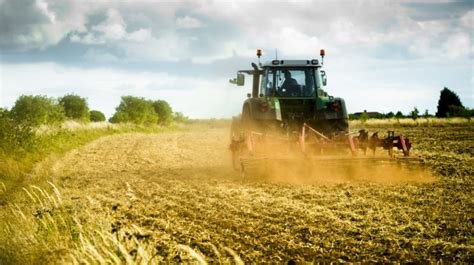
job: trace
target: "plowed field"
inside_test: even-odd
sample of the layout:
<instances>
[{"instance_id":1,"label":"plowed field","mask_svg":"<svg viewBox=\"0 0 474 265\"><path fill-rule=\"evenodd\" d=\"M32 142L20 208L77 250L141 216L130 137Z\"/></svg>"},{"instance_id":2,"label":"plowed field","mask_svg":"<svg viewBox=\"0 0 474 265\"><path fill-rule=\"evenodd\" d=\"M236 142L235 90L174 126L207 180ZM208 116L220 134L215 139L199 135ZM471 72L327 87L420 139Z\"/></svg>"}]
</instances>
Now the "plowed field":
<instances>
[{"instance_id":1,"label":"plowed field","mask_svg":"<svg viewBox=\"0 0 474 265\"><path fill-rule=\"evenodd\" d=\"M86 229L95 229L104 235L111 235L123 243L131 257L144 250L135 246L146 245L151 259L169 261L201 260L223 262L248 262L359 261L462 261L473 262L473 229L472 156L473 136L471 124L458 127L422 128L400 128L411 137L417 151L427 157L428 165L433 171L433 178L390 178L390 172L379 172L382 182L373 177L369 179L341 178L311 183L295 181L282 181L269 178L243 177L231 169L228 145L228 128L210 128L198 127L188 131L157 134L127 134L102 138L61 158L48 170L61 193L68 212ZM435 143L448 143L441 147Z\"/></svg>"}]
</instances>

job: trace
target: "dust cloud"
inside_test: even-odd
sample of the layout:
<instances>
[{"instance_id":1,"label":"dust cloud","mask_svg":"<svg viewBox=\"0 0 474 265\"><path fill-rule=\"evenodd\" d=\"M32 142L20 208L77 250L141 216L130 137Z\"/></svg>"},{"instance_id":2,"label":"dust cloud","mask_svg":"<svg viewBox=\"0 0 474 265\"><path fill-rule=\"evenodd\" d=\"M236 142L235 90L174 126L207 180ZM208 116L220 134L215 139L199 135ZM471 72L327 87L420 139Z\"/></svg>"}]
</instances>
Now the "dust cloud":
<instances>
[{"instance_id":1,"label":"dust cloud","mask_svg":"<svg viewBox=\"0 0 474 265\"><path fill-rule=\"evenodd\" d=\"M430 171L421 165L406 165L394 163L367 161L338 161L336 160L328 162L314 161L300 161L290 160L286 161L280 160L273 161L270 159L261 162L263 163L246 169L246 176L253 177L260 177L264 180L274 182L297 184L318 184L322 185L348 183L371 183L386 184L425 183L435 182L437 178L432 175Z\"/></svg>"},{"instance_id":2,"label":"dust cloud","mask_svg":"<svg viewBox=\"0 0 474 265\"><path fill-rule=\"evenodd\" d=\"M255 149L253 154L246 155L242 156L244 175L250 178L259 179L272 182L278 182L296 184L318 184L325 185L330 184L353 183L374 183L385 184L426 183L435 182L437 179L423 163L417 162L402 162L394 160L388 160L388 155L386 150L380 150L374 155L361 155L354 157L347 153L348 149L341 153L334 153L323 155L303 155L296 141L292 144L284 144L273 141L271 142L259 142L259 147Z\"/></svg>"}]
</instances>

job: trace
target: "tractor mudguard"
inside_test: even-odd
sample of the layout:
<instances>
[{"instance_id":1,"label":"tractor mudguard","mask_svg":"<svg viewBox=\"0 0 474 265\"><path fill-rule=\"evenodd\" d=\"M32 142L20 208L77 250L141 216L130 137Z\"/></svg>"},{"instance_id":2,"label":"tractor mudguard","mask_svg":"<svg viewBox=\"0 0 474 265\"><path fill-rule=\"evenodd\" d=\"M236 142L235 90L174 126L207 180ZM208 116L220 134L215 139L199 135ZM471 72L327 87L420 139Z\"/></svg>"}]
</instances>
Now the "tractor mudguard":
<instances>
[{"instance_id":1,"label":"tractor mudguard","mask_svg":"<svg viewBox=\"0 0 474 265\"><path fill-rule=\"evenodd\" d=\"M335 109L331 109L330 107L324 108L326 109L318 110L315 114L315 116L316 120L320 121L331 120L348 120L348 116L344 99L340 98L335 98L333 102L337 104L337 108Z\"/></svg>"}]
</instances>

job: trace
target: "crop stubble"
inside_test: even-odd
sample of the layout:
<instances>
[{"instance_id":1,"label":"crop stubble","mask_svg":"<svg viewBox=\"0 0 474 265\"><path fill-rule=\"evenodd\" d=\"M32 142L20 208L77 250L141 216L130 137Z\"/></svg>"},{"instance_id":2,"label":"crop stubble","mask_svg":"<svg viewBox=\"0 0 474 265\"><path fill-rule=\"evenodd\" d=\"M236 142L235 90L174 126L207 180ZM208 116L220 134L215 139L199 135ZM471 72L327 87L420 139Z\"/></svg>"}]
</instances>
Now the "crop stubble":
<instances>
[{"instance_id":1,"label":"crop stubble","mask_svg":"<svg viewBox=\"0 0 474 265\"><path fill-rule=\"evenodd\" d=\"M156 255L166 260L184 260L174 250L178 244L189 246L210 261L232 260L230 248L244 261L308 261L312 260L391 261L461 260L473 262L473 206L472 191L473 153L473 136L471 124L458 127L420 128L399 128L405 134L410 135L417 151L427 157L429 166L434 169L436 176L428 181L420 181L403 179L386 183L368 180L339 179L335 181L310 183L275 181L271 179L244 178L230 168L227 128L201 128L187 132L156 134L129 134L103 138L68 154L53 167L54 178L58 180L63 197L72 205L78 217L85 207L97 213L94 220L103 220L102 228L111 234L134 227L137 232L128 235L155 247ZM83 223L94 222L84 215ZM373 129L386 130L382 127Z\"/></svg>"}]
</instances>

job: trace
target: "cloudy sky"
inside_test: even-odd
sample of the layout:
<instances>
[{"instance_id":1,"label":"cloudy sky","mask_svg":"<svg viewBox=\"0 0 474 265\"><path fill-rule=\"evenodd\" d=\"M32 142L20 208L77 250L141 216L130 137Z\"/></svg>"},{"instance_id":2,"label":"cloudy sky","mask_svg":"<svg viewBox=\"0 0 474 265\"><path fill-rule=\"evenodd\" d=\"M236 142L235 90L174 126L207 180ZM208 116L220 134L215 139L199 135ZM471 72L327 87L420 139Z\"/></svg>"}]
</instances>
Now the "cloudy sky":
<instances>
[{"instance_id":1,"label":"cloudy sky","mask_svg":"<svg viewBox=\"0 0 474 265\"><path fill-rule=\"evenodd\" d=\"M279 58L303 59L318 58L320 48L326 49L325 66L328 77L328 93L346 98L349 112L368 110L384 112L401 110L406 113L416 106L422 113L426 109L435 113L440 91L445 86L455 91L467 107L474 108L474 1L357 1L166 1L52 0L0 0L0 107L10 108L21 94L40 94L55 97L73 93L87 98L91 109L98 109L110 117L123 95L132 95L155 99L166 99L174 109L192 118L229 117L238 113L249 87L242 88L229 84L228 80L235 76L236 70L249 68L252 61L256 61L255 48L264 49L263 61L273 59L277 48Z\"/></svg>"}]
</instances>

